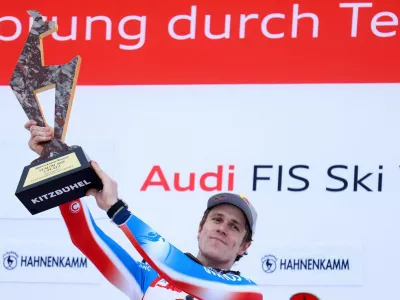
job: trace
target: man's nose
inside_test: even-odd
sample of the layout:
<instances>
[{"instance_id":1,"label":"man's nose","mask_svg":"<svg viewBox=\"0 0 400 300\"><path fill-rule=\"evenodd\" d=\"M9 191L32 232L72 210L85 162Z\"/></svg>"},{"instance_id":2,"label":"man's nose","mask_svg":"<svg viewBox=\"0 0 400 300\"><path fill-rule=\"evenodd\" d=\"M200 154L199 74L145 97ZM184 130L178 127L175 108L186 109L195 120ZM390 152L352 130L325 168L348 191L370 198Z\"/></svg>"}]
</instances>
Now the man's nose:
<instances>
[{"instance_id":1,"label":"man's nose","mask_svg":"<svg viewBox=\"0 0 400 300\"><path fill-rule=\"evenodd\" d=\"M225 235L227 234L226 225L223 221L222 223L220 223L217 229L217 231Z\"/></svg>"}]
</instances>

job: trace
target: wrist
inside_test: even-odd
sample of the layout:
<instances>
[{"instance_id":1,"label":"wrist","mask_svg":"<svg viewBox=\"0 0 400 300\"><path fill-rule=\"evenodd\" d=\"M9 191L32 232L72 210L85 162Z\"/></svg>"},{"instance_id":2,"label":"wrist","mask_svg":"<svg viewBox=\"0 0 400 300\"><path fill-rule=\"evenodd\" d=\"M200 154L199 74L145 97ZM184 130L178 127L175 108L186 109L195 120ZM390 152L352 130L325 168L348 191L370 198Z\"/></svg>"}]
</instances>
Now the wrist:
<instances>
[{"instance_id":1,"label":"wrist","mask_svg":"<svg viewBox=\"0 0 400 300\"><path fill-rule=\"evenodd\" d=\"M111 199L105 203L105 207L104 209L106 212L118 202L118 198L114 199L115 198Z\"/></svg>"},{"instance_id":2,"label":"wrist","mask_svg":"<svg viewBox=\"0 0 400 300\"><path fill-rule=\"evenodd\" d=\"M122 199L118 198L106 211L107 214L110 219L113 219L116 214L124 208L128 208L128 206Z\"/></svg>"}]
</instances>

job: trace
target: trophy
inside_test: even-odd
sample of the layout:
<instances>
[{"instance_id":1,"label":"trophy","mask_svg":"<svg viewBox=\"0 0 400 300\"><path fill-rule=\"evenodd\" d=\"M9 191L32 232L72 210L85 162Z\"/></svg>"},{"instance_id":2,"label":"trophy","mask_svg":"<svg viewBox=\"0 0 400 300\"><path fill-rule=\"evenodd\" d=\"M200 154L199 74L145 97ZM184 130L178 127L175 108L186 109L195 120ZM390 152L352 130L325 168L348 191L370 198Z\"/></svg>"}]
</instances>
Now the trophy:
<instances>
[{"instance_id":1,"label":"trophy","mask_svg":"<svg viewBox=\"0 0 400 300\"><path fill-rule=\"evenodd\" d=\"M46 126L46 122L36 95L51 88L55 88L54 138L44 144L44 149L39 158L35 159L30 165L24 167L15 195L32 215L45 211L86 195L87 191L92 188L103 190L102 182L89 164L90 159L80 146L68 146L64 142L72 106L73 99L81 61L80 56L76 56L69 62L63 65L45 66L44 61L42 39L57 30L57 24L53 22L45 22L39 12L35 10L28 10L29 15L33 18L33 23L28 36L9 83L15 95L19 101L29 120L35 120L38 126Z\"/></svg>"}]
</instances>

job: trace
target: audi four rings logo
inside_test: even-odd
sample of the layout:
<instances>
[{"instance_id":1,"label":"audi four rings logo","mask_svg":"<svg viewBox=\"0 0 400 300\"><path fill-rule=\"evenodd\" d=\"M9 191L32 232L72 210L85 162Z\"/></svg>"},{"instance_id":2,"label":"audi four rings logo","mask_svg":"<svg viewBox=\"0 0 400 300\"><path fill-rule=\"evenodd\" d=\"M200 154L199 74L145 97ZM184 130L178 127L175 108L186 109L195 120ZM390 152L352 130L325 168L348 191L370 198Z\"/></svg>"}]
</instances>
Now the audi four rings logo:
<instances>
[{"instance_id":1,"label":"audi four rings logo","mask_svg":"<svg viewBox=\"0 0 400 300\"><path fill-rule=\"evenodd\" d=\"M71 203L69 207L70 211L73 213L78 213L80 211L81 207L80 203L75 201Z\"/></svg>"}]
</instances>

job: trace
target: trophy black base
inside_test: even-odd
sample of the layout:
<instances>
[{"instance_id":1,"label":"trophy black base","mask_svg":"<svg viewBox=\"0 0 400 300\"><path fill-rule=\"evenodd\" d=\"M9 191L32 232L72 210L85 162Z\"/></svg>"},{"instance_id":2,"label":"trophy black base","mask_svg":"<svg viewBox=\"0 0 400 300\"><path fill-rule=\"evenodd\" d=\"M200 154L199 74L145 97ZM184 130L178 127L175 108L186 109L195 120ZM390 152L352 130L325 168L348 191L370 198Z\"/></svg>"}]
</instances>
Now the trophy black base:
<instances>
[{"instance_id":1,"label":"trophy black base","mask_svg":"<svg viewBox=\"0 0 400 300\"><path fill-rule=\"evenodd\" d=\"M20 201L32 215L40 213L85 196L87 191L93 188L101 191L103 187L101 180L89 164L90 160L81 147L75 145L72 149L39 162L35 162L24 168L15 194Z\"/></svg>"}]
</instances>

